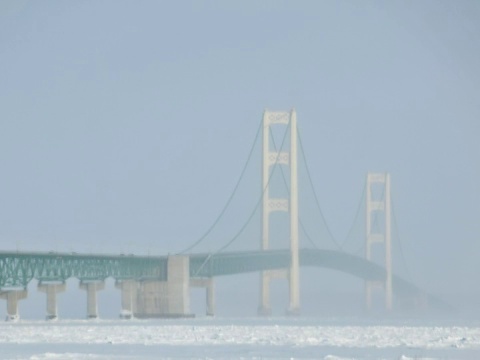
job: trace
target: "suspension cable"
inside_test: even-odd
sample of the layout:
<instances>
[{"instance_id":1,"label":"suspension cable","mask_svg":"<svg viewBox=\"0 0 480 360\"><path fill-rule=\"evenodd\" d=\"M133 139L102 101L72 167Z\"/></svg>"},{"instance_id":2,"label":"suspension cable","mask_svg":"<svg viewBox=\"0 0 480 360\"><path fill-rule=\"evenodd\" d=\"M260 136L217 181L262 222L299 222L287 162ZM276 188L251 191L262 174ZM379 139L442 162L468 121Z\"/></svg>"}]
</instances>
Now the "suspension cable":
<instances>
[{"instance_id":1,"label":"suspension cable","mask_svg":"<svg viewBox=\"0 0 480 360\"><path fill-rule=\"evenodd\" d=\"M178 254L183 254L188 251L192 249L201 243L211 232L216 226L225 213L235 195L240 184L243 178L247 168L250 161L262 127L263 121L262 119L258 128L252 145L246 161L239 178L231 194L223 208L217 218L213 223L201 237L192 244L178 253Z\"/></svg>"},{"instance_id":2,"label":"suspension cable","mask_svg":"<svg viewBox=\"0 0 480 360\"><path fill-rule=\"evenodd\" d=\"M299 223L302 231L314 248L319 249L318 247L308 233L303 223L299 216ZM282 178L287 192L290 192L290 188L286 180L286 176L285 176L283 167L280 167ZM275 151L277 151L274 137L272 132L270 129L270 138L272 142Z\"/></svg>"},{"instance_id":3,"label":"suspension cable","mask_svg":"<svg viewBox=\"0 0 480 360\"><path fill-rule=\"evenodd\" d=\"M221 252L228 248L231 244L237 240L246 228L250 222L259 207L262 202L264 194L268 188L273 175L276 169L278 164L275 163L272 170L269 175L266 185L263 189L259 199L256 204L256 205L248 218L244 224L240 229L233 237L230 241L228 241L225 245L213 253L216 254ZM283 147L285 142L286 136L290 128L290 123L285 131L279 151L277 153L277 159Z\"/></svg>"},{"instance_id":4,"label":"suspension cable","mask_svg":"<svg viewBox=\"0 0 480 360\"><path fill-rule=\"evenodd\" d=\"M354 255L359 255L362 250L366 250L366 245L367 244L363 243L362 244L357 250L352 253ZM372 228L377 228L378 222L378 217L376 214L373 218ZM385 187L383 187L382 190L380 199L385 202ZM363 189L362 199L366 194L366 190L367 184L365 181L364 191ZM360 209L361 209L361 205L362 201L361 201L357 210L357 217Z\"/></svg>"},{"instance_id":5,"label":"suspension cable","mask_svg":"<svg viewBox=\"0 0 480 360\"><path fill-rule=\"evenodd\" d=\"M302 231L310 243L315 249L320 250L320 249L313 240L310 236L306 230L306 229L302 221L299 218L299 221L300 227Z\"/></svg>"},{"instance_id":6,"label":"suspension cable","mask_svg":"<svg viewBox=\"0 0 480 360\"><path fill-rule=\"evenodd\" d=\"M304 161L308 179L311 188L313 193L317 208L320 214L325 227L330 237L330 240L335 244L337 248L341 249L341 247L333 235L328 225L324 215L321 209L317 194L315 189L311 175L306 158L306 157L302 141L300 134L300 131L297 127L298 138L302 155L303 161Z\"/></svg>"},{"instance_id":7,"label":"suspension cable","mask_svg":"<svg viewBox=\"0 0 480 360\"><path fill-rule=\"evenodd\" d=\"M363 187L362 193L353 222L349 230L345 239L342 243L340 249L340 250L344 251L346 243L350 238L353 232L353 230L358 220L360 213L360 212L363 207L364 200L366 192L366 182Z\"/></svg>"},{"instance_id":8,"label":"suspension cable","mask_svg":"<svg viewBox=\"0 0 480 360\"><path fill-rule=\"evenodd\" d=\"M311 187L313 191L318 208L321 215L324 223L326 227L331 238L340 251L342 251L352 232L358 218L362 205L365 193L365 185L363 188L362 194L360 200L353 222L345 239L341 245L336 241L331 232L326 222L326 220L321 209L319 205L318 197L315 190L310 174L303 147L301 141L300 134L299 136L299 140L301 147L303 158L307 171L309 178ZM318 249L318 247L308 233L301 219L299 219L299 222L303 231L305 235L309 241L314 247ZM289 191L289 186L286 180L283 168L281 168L282 179L287 191ZM276 149L275 141L272 133L270 131L270 135L275 151Z\"/></svg>"},{"instance_id":9,"label":"suspension cable","mask_svg":"<svg viewBox=\"0 0 480 360\"><path fill-rule=\"evenodd\" d=\"M319 249L318 247L313 240L306 230L306 229L303 223L299 217L299 224L301 228L301 229L306 237L313 246L314 248ZM286 180L286 178L283 167L280 167L283 182L288 193L289 191L290 193L290 188ZM274 148L274 151L277 151L275 140L272 132L270 128L269 134ZM282 150L280 149L279 153Z\"/></svg>"},{"instance_id":10,"label":"suspension cable","mask_svg":"<svg viewBox=\"0 0 480 360\"><path fill-rule=\"evenodd\" d=\"M413 283L413 279L409 270L409 268L405 258L402 246L402 243L399 235L399 231L397 223L396 214L394 208L393 198L391 201L393 219L395 230L396 238L398 239L398 243L400 252L401 259L404 265L407 277L409 281Z\"/></svg>"}]
</instances>

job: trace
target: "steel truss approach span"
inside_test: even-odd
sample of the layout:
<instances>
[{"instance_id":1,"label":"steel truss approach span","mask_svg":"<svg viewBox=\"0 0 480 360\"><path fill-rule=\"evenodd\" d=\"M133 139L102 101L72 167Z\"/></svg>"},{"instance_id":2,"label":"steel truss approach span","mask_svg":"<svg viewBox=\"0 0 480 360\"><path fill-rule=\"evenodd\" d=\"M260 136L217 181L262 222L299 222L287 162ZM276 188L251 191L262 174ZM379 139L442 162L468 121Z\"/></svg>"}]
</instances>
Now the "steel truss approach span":
<instances>
[{"instance_id":1,"label":"steel truss approach span","mask_svg":"<svg viewBox=\"0 0 480 360\"><path fill-rule=\"evenodd\" d=\"M109 277L119 280L131 279L140 281L152 279L162 281L167 280L167 256L120 256L81 254L53 253L40 253L0 252L0 289L11 288L26 288L29 282L34 279L43 282L64 282L69 278L77 278L83 281L103 280ZM193 254L189 256L190 278L206 278L239 274L266 270L285 269L290 267L290 250L265 250L211 254ZM377 281L384 281L386 274L385 269L375 263L368 261L363 258L338 251L328 250L299 249L300 267L319 267L337 270L366 280ZM404 296L418 296L421 292L417 287L397 277L393 277L395 295Z\"/></svg>"},{"instance_id":2,"label":"steel truss approach span","mask_svg":"<svg viewBox=\"0 0 480 360\"><path fill-rule=\"evenodd\" d=\"M104 255L53 253L44 253L0 252L0 289L26 287L31 280L35 279L41 282L63 282L70 278L77 278L83 281L92 281L103 280L109 277L119 280L128 279L148 279L165 280L167 276L167 257L116 256Z\"/></svg>"}]
</instances>

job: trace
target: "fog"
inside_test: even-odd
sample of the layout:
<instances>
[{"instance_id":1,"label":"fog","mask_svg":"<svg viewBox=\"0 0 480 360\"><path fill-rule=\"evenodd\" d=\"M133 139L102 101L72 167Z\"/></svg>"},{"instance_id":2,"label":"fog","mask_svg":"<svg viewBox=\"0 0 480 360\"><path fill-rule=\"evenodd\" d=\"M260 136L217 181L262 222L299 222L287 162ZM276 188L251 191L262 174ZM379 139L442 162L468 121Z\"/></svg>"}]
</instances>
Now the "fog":
<instances>
[{"instance_id":1,"label":"fog","mask_svg":"<svg viewBox=\"0 0 480 360\"><path fill-rule=\"evenodd\" d=\"M365 213L362 205L366 174L370 171L390 172L395 216L393 255L394 272L454 305L459 314L480 314L480 69L480 3L476 1L321 1L158 2L152 1L44 2L3 0L0 7L0 250L157 255L177 254L202 236L215 222L234 189L253 145L252 157L227 211L207 237L192 252L216 251L232 239L249 218L261 195L261 147L255 136L264 110L297 110L298 126L309 171L323 214L318 213L303 159L299 166L300 217L317 247L334 249L336 240L347 252L363 254ZM301 302L304 315L363 314L363 280L324 268L301 269ZM257 313L259 284L257 273L218 278L216 287L218 314L225 316L252 316ZM67 293L59 296L60 316L83 317L85 303L75 280L69 280ZM259 211L228 250L252 250L260 247L260 215ZM100 316L116 317L119 310L119 294L110 278L100 297ZM37 293L32 282L28 302L21 304L22 317L44 317L44 295ZM273 314L283 315L287 304L287 283L279 280L273 283ZM288 241L283 214L272 215L278 234L271 247L282 248ZM192 310L204 313L204 292L192 289ZM305 234L301 234L301 247L312 247Z\"/></svg>"}]
</instances>

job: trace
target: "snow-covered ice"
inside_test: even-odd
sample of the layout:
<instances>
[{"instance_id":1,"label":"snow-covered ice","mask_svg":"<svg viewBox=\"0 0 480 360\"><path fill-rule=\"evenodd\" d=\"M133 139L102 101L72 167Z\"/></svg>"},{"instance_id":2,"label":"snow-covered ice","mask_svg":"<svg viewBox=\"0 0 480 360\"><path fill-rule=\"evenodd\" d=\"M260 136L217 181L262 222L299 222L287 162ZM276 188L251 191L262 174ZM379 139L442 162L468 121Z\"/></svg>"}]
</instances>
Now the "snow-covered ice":
<instances>
[{"instance_id":1,"label":"snow-covered ice","mask_svg":"<svg viewBox=\"0 0 480 360\"><path fill-rule=\"evenodd\" d=\"M54 322L32 321L21 321L17 323L5 323L0 325L0 359L128 359L191 358L205 359L213 358L301 358L334 360L341 359L428 359L447 358L472 359L480 357L480 327L472 326L392 324L388 325L363 324L351 325L289 319L192 319L188 320L137 320L123 321L101 320L97 321L63 320Z\"/></svg>"}]
</instances>

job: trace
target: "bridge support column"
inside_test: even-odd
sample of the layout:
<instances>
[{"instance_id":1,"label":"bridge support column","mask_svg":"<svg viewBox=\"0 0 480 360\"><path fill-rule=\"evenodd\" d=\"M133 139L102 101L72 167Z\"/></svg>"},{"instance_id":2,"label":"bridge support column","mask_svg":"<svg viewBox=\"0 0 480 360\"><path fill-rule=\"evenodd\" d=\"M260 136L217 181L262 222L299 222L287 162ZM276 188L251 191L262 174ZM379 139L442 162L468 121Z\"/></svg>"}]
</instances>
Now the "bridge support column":
<instances>
[{"instance_id":1,"label":"bridge support column","mask_svg":"<svg viewBox=\"0 0 480 360\"><path fill-rule=\"evenodd\" d=\"M290 245L291 263L288 276L289 284L289 307L286 314L293 316L298 316L300 313L300 300L299 277L299 251L298 247L299 239L299 225L298 202L297 148L297 130L296 111L292 109L290 117L290 158L291 160L290 169Z\"/></svg>"},{"instance_id":2,"label":"bridge support column","mask_svg":"<svg viewBox=\"0 0 480 360\"><path fill-rule=\"evenodd\" d=\"M299 315L300 311L299 272L299 257L298 244L299 240L298 231L299 227L298 210L297 142L297 125L296 112L293 108L290 112L280 111L265 111L263 118L263 154L262 189L263 193L262 208L262 241L261 246L262 250L269 250L269 237L270 213L276 211L284 211L289 213L290 221L290 266L286 275L289 285L289 305L287 311L287 315ZM284 199L270 198L269 189L272 172L269 168L280 165L290 165L290 194L289 199ZM290 152L285 152L281 149L271 152L269 141L270 135L270 127L276 124L281 124L289 126L290 130ZM271 277L269 271L262 271L260 278L260 305L258 309L258 315L267 316L271 314L270 299L270 283Z\"/></svg>"},{"instance_id":3,"label":"bridge support column","mask_svg":"<svg viewBox=\"0 0 480 360\"><path fill-rule=\"evenodd\" d=\"M115 282L115 287L121 290L121 307L120 318L125 319L129 319L133 318L133 314L136 312L137 302L137 291L138 283L134 280L119 280Z\"/></svg>"},{"instance_id":4,"label":"bridge support column","mask_svg":"<svg viewBox=\"0 0 480 360\"><path fill-rule=\"evenodd\" d=\"M190 307L189 290L189 256L169 256L167 266L167 281L150 280L142 281L138 298L138 313L134 315L139 318L152 317L189 317L193 316L189 312Z\"/></svg>"},{"instance_id":5,"label":"bridge support column","mask_svg":"<svg viewBox=\"0 0 480 360\"><path fill-rule=\"evenodd\" d=\"M105 283L102 281L81 281L79 286L81 290L86 290L87 294L87 319L94 319L98 318L97 291L103 290L105 287Z\"/></svg>"},{"instance_id":6,"label":"bridge support column","mask_svg":"<svg viewBox=\"0 0 480 360\"><path fill-rule=\"evenodd\" d=\"M215 291L215 287L213 279L210 279L210 281L207 287L206 296L206 315L209 316L214 316L215 314L215 294L214 296Z\"/></svg>"},{"instance_id":7,"label":"bridge support column","mask_svg":"<svg viewBox=\"0 0 480 360\"><path fill-rule=\"evenodd\" d=\"M194 278L190 280L190 287L202 287L206 289L206 316L214 316L215 312L215 299L214 294L215 290L213 278Z\"/></svg>"},{"instance_id":8,"label":"bridge support column","mask_svg":"<svg viewBox=\"0 0 480 360\"><path fill-rule=\"evenodd\" d=\"M189 314L190 309L189 286L189 281L190 277L189 270L189 256L170 256L168 259L168 275L167 279L168 289L168 309L169 315L176 316L185 316Z\"/></svg>"},{"instance_id":9,"label":"bridge support column","mask_svg":"<svg viewBox=\"0 0 480 360\"><path fill-rule=\"evenodd\" d=\"M56 320L58 317L57 300L56 296L57 294L65 291L66 287L66 283L46 283L40 282L38 285L38 291L46 293L47 298L46 305L46 320Z\"/></svg>"},{"instance_id":10,"label":"bridge support column","mask_svg":"<svg viewBox=\"0 0 480 360\"><path fill-rule=\"evenodd\" d=\"M28 294L26 288L21 290L6 290L0 292L0 298L6 299L7 303L7 312L6 321L17 321L19 318L18 308L18 304L19 300L26 298Z\"/></svg>"},{"instance_id":11,"label":"bridge support column","mask_svg":"<svg viewBox=\"0 0 480 360\"><path fill-rule=\"evenodd\" d=\"M390 311L393 307L392 270L391 239L391 207L390 184L390 173L367 173L366 204L366 259L372 261L372 246L376 243L383 244L385 249L385 258L384 258L386 273L385 281L381 283L385 290L385 308ZM369 311L372 307L372 296L373 290L379 283L372 281L366 281L365 286L365 297L366 307ZM383 212L384 216L383 224L372 220L374 212ZM380 185L383 197L376 197L372 188L375 184Z\"/></svg>"},{"instance_id":12,"label":"bridge support column","mask_svg":"<svg viewBox=\"0 0 480 360\"><path fill-rule=\"evenodd\" d=\"M270 280L268 276L265 271L262 271L260 275L260 291L261 295L260 304L258 308L257 314L260 316L271 316L270 295Z\"/></svg>"},{"instance_id":13,"label":"bridge support column","mask_svg":"<svg viewBox=\"0 0 480 360\"><path fill-rule=\"evenodd\" d=\"M166 294L168 290L166 281L150 280L143 280L139 285L139 289L137 303L137 311L133 315L138 318L147 318L162 317L162 315L167 313L167 298Z\"/></svg>"}]
</instances>

